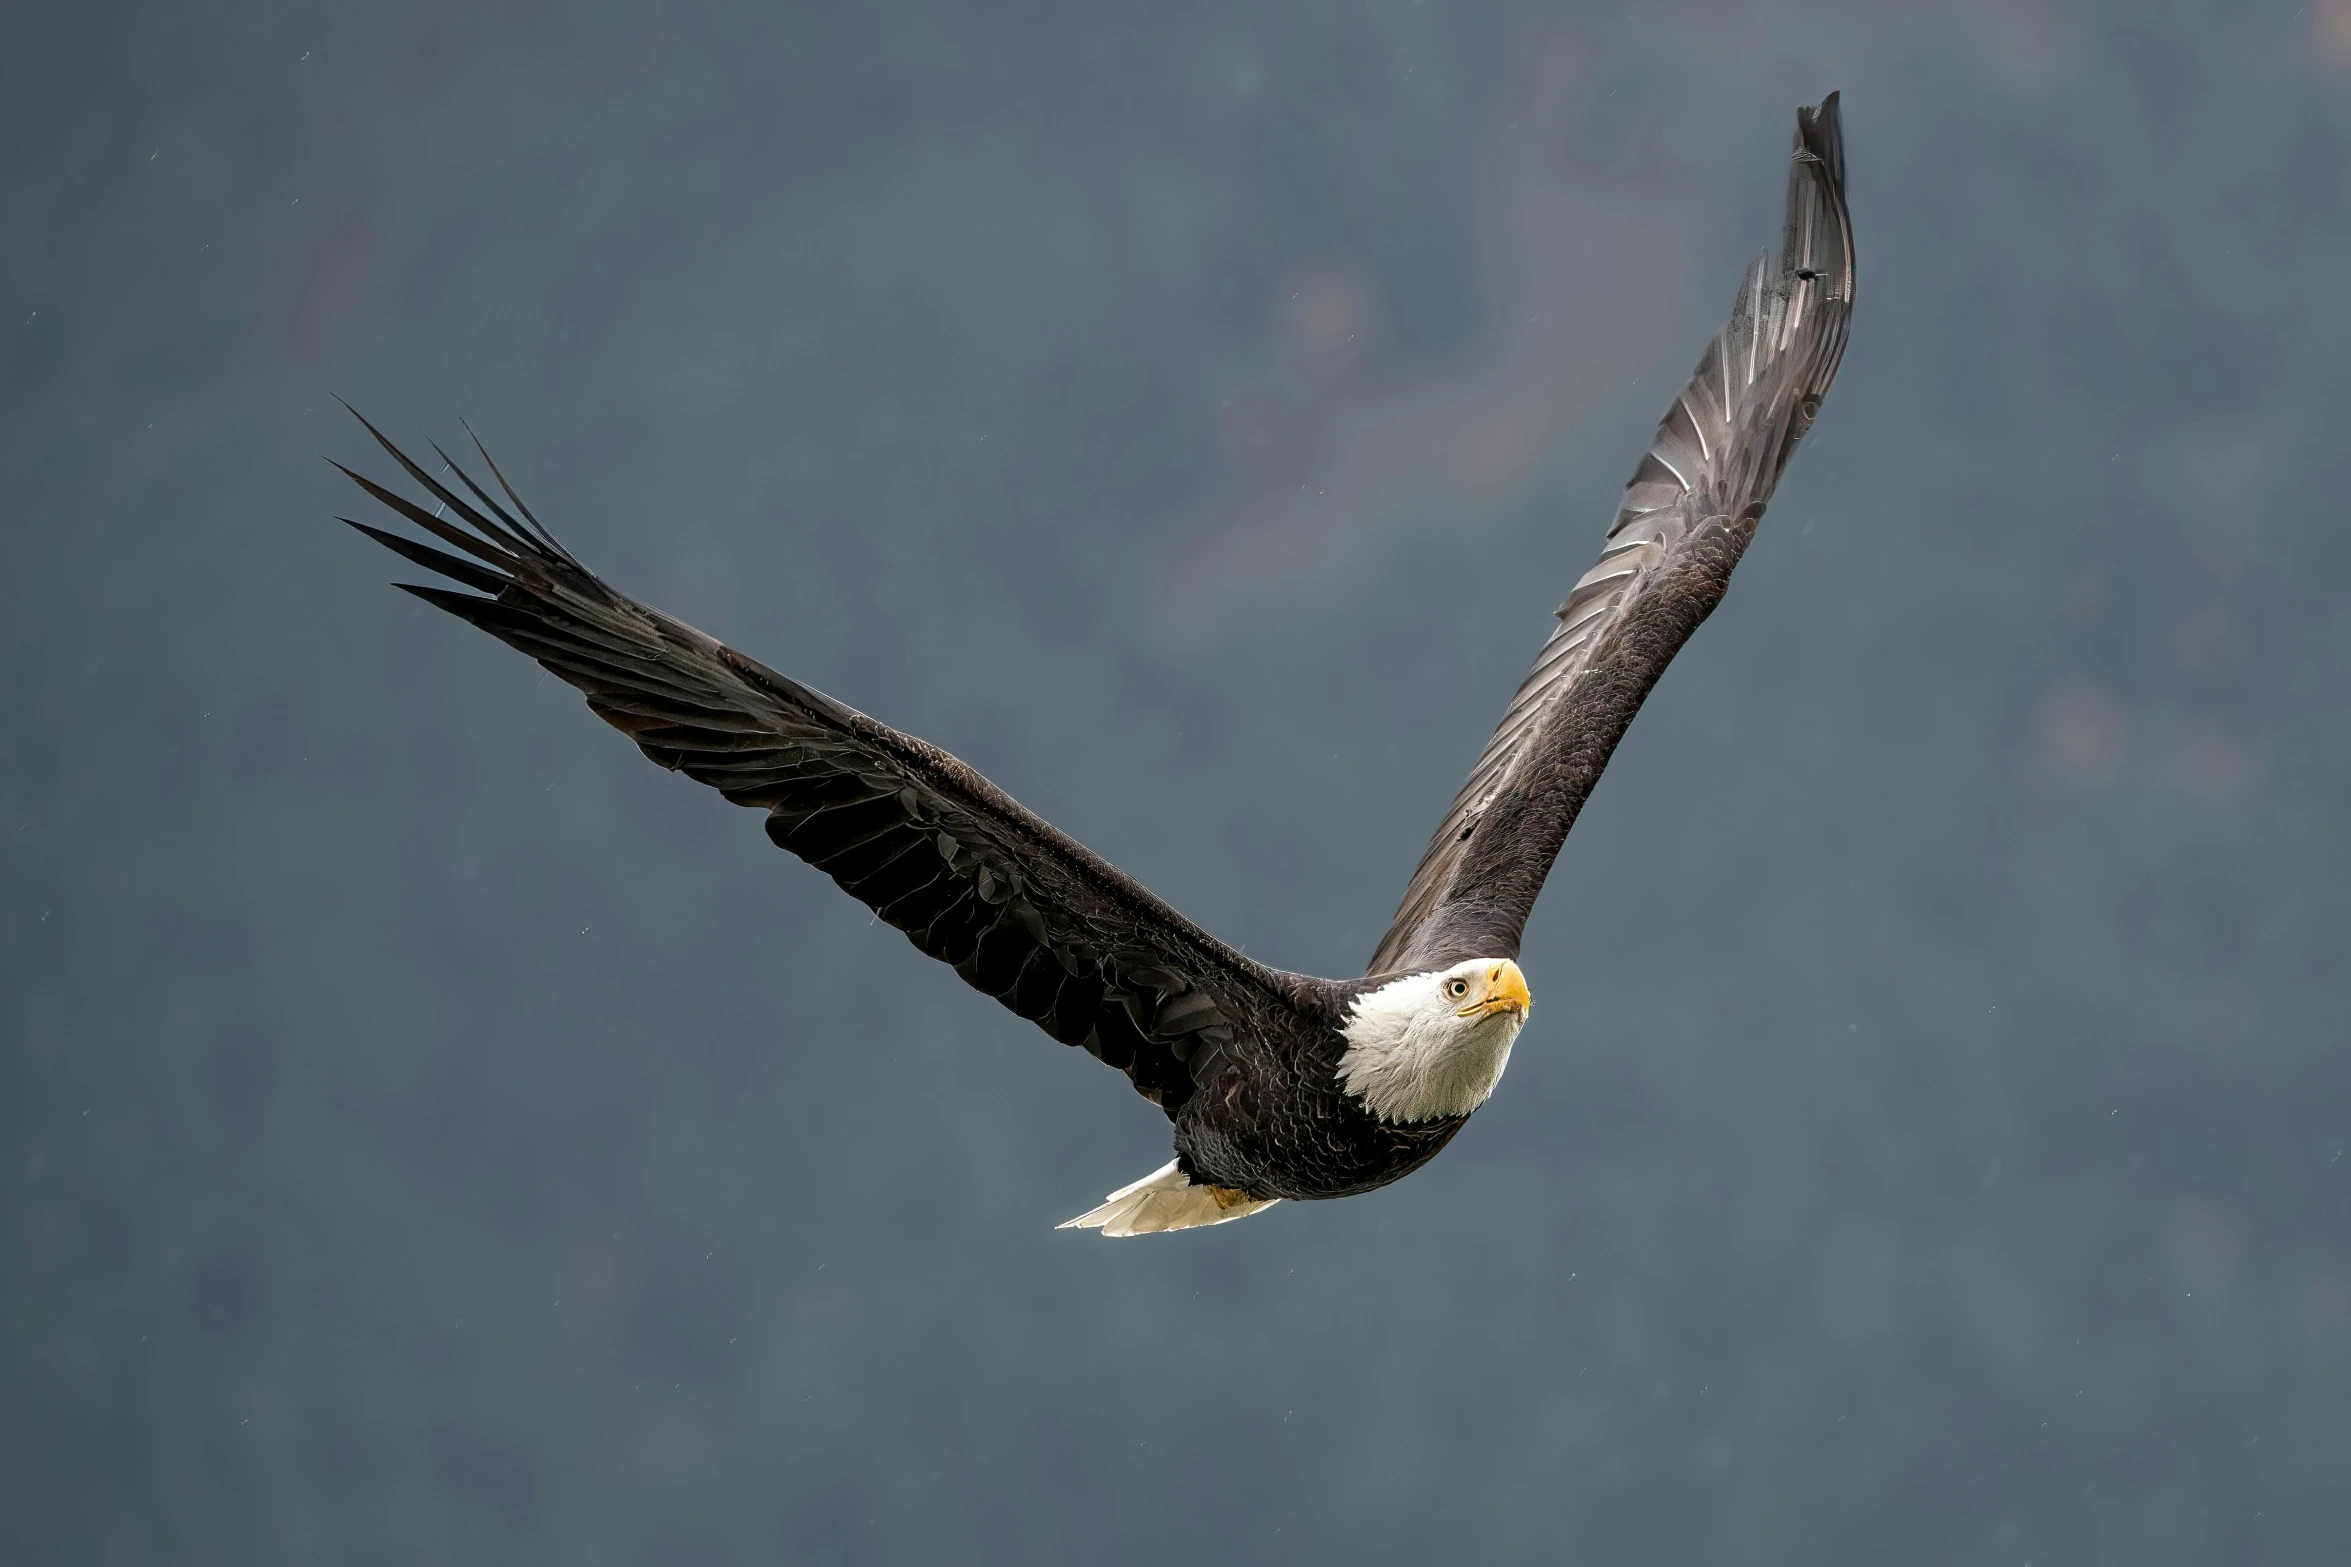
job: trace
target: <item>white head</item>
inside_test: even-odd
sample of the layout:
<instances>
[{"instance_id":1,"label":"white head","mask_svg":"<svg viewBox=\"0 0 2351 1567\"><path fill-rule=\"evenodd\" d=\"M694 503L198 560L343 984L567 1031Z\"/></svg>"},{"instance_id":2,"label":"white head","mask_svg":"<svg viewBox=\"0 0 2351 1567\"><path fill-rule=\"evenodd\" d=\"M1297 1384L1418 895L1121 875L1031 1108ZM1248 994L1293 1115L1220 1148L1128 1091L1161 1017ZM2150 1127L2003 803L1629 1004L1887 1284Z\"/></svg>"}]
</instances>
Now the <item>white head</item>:
<instances>
[{"instance_id":1,"label":"white head","mask_svg":"<svg viewBox=\"0 0 2351 1567\"><path fill-rule=\"evenodd\" d=\"M1401 978L1357 997L1341 1030L1349 1044L1339 1063L1339 1082L1381 1120L1401 1123L1470 1113L1490 1095L1506 1067L1513 1044L1532 1005L1519 965L1508 959L1475 959L1440 971Z\"/></svg>"}]
</instances>

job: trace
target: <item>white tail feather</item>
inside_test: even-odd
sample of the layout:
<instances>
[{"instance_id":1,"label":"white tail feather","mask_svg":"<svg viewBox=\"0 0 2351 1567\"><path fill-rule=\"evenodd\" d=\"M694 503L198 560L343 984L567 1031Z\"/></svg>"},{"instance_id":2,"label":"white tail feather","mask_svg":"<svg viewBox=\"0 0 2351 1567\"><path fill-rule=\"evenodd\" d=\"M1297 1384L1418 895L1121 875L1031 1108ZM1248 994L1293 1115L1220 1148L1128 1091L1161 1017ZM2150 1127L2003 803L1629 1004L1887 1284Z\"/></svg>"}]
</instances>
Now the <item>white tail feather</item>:
<instances>
[{"instance_id":1,"label":"white tail feather","mask_svg":"<svg viewBox=\"0 0 2351 1567\"><path fill-rule=\"evenodd\" d=\"M1060 1225L1059 1229L1092 1228L1111 1238L1163 1232L1220 1224L1251 1215L1273 1206L1279 1199L1254 1200L1233 1189L1193 1184L1173 1160L1159 1170L1110 1194L1103 1204Z\"/></svg>"}]
</instances>

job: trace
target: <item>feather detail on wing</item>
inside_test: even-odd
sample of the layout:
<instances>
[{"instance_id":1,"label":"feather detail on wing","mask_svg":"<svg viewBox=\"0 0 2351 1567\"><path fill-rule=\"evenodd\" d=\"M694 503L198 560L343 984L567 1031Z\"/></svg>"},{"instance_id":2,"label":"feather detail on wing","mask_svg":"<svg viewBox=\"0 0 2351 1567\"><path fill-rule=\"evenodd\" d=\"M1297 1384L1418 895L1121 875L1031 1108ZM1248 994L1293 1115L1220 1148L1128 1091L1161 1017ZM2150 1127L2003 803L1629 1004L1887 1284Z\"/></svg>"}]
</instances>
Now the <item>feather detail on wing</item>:
<instances>
[{"instance_id":1,"label":"feather detail on wing","mask_svg":"<svg viewBox=\"0 0 2351 1567\"><path fill-rule=\"evenodd\" d=\"M1815 110L1799 110L1782 250L1760 256L1745 275L1728 326L1712 341L1631 480L1600 557L1559 608L1551 635L1433 838L1366 972L1416 971L1473 956L1516 956L1524 924L1561 843L1634 713L1677 650L1720 598L1795 446L1813 421L1844 351L1855 278L1837 98L1833 93Z\"/></svg>"},{"instance_id":2,"label":"feather detail on wing","mask_svg":"<svg viewBox=\"0 0 2351 1567\"><path fill-rule=\"evenodd\" d=\"M766 814L769 838L819 868L932 957L1046 1032L1119 1068L1171 1116L1192 1093L1195 1076L1240 1034L1262 1038L1293 1018L1294 983L1224 945L943 750L890 728L608 587L553 538L481 452L506 506L434 449L467 496L451 490L367 424L368 432L447 512L430 511L346 468L342 470L373 498L461 554L343 518L396 553L486 597L435 587L401 586L518 649L585 694L589 707L658 762Z\"/></svg>"}]
</instances>

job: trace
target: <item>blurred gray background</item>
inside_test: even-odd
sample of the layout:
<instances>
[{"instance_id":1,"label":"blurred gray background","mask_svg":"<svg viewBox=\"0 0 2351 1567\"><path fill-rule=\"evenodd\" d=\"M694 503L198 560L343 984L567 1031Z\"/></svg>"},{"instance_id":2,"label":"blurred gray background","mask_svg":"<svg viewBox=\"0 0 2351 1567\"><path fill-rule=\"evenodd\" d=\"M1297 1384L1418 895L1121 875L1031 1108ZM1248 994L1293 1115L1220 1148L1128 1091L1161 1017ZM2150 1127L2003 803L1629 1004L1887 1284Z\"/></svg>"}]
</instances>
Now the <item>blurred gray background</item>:
<instances>
[{"instance_id":1,"label":"blurred gray background","mask_svg":"<svg viewBox=\"0 0 2351 1567\"><path fill-rule=\"evenodd\" d=\"M2351 892L2351 548L2341 423L2351 395L2351 4L1516 4L295 6L263 2L19 14L0 80L0 1558L10 1562L2342 1562L2351 1551ZM615 583L968 760L1218 932L1280 966L1353 974L1753 251L1776 240L1793 107L1845 89L1862 295L1845 369L1729 597L1654 694L1562 857L1525 953L1539 1007L1504 1089L1437 1164L1386 1192L1147 1244L1049 1228L1165 1158L1165 1122L1118 1078L973 995L711 795L652 767L525 660L384 586L403 566L328 519L366 507L320 456L390 475L331 393L416 442L477 426L535 507Z\"/></svg>"}]
</instances>

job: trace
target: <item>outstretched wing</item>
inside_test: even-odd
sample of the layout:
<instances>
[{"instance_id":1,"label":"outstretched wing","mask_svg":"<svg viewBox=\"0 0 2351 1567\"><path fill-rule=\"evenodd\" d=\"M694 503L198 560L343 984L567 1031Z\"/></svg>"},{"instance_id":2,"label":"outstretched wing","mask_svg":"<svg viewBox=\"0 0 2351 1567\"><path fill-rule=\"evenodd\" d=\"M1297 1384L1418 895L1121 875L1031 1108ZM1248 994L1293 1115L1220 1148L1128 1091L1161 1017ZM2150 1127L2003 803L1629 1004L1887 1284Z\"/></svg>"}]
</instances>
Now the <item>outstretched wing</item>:
<instances>
[{"instance_id":1,"label":"outstretched wing","mask_svg":"<svg viewBox=\"0 0 2351 1567\"><path fill-rule=\"evenodd\" d=\"M1815 416L1844 350L1855 279L1836 94L1813 110L1799 110L1782 252L1760 256L1745 276L1729 324L1708 348L1633 476L1601 556L1557 612L1557 624L1426 852L1368 968L1371 973L1427 968L1474 956L1515 956L1530 911L1566 834L1638 708L1682 644L1718 603L1793 450Z\"/></svg>"},{"instance_id":2,"label":"outstretched wing","mask_svg":"<svg viewBox=\"0 0 2351 1567\"><path fill-rule=\"evenodd\" d=\"M649 758L766 813L769 838L821 869L925 952L1051 1035L1127 1072L1138 1090L1173 1114L1192 1092L1194 1072L1233 1042L1237 1028L1262 1039L1297 1006L1293 981L1233 951L946 752L867 717L606 586L551 536L481 452L512 513L435 449L471 500L444 486L368 424L369 433L452 515L433 513L345 468L367 493L463 555L343 518L397 553L487 597L435 587L400 586L512 645L585 694L591 710L634 739Z\"/></svg>"}]
</instances>

